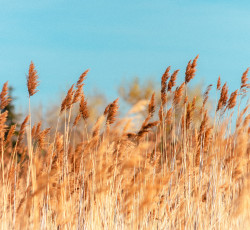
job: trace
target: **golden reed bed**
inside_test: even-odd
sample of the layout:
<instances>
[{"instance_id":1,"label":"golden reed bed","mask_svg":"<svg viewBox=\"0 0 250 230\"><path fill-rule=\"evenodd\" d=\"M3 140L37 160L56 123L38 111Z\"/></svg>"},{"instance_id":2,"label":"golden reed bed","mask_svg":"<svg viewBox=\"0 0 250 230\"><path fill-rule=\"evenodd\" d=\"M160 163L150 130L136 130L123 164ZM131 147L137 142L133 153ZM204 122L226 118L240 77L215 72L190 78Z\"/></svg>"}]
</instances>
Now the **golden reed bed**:
<instances>
[{"instance_id":1,"label":"golden reed bed","mask_svg":"<svg viewBox=\"0 0 250 230\"><path fill-rule=\"evenodd\" d=\"M186 69L184 82L175 88L178 69L171 74L169 66L161 78L161 105L159 110L156 106L154 93L148 103L147 114L139 129L131 132L131 123L125 118L118 118L118 98L109 104L93 126L91 131L87 128L89 112L83 86L88 70L84 72L70 89L62 102L58 120L64 121L64 132L58 132L58 123L53 127L42 130L42 122L32 125L30 112L20 126L14 125L8 127L6 123L8 112L4 110L10 101L8 94L8 82L4 84L0 97L1 109L0 120L1 172L0 207L0 229L247 229L250 225L250 197L249 124L250 118L248 101L245 107L241 98L246 98L249 86L247 76L249 68L242 75L240 88L229 96L227 84L222 85L219 77L216 87L219 99L212 115L206 110L211 84L204 93L201 106L197 105L196 98L189 98L187 87L195 75L198 56L189 62ZM31 61L27 78L29 98L29 111L31 111L30 99L37 91L38 75L34 65ZM73 136L78 125L83 125L80 141ZM74 117L72 111L75 106L79 107L78 115ZM232 117L237 117L235 123Z\"/></svg>"}]
</instances>

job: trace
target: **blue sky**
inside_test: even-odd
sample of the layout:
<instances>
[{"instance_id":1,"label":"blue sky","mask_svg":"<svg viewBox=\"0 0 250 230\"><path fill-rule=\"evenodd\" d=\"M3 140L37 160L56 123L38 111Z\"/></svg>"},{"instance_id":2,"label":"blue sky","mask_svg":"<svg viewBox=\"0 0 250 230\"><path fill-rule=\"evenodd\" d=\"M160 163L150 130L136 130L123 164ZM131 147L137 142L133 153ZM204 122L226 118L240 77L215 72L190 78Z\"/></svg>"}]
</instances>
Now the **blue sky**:
<instances>
[{"instance_id":1,"label":"blue sky","mask_svg":"<svg viewBox=\"0 0 250 230\"><path fill-rule=\"evenodd\" d=\"M14 94L17 98L16 103L25 107L27 103L26 76L31 59L36 65L40 79L39 93L32 97L32 102L46 104L51 101L59 101L61 91L67 91L68 87L75 82L83 71L90 67L90 72L86 81L85 91L87 95L92 93L95 88L106 94L110 101L117 97L117 88L124 79L132 79L135 75L143 79L154 78L159 84L162 73L169 64L173 69L181 69L179 76L179 84L183 79L187 62L199 54L197 75L194 80L194 84L202 80L207 84L215 84L220 74L223 82L227 81L231 92L239 87L241 75L250 65L250 1L210 0L206 1L196 0L155 0L99 1L70 0L66 1L51 0L35 1L14 1L10 0L4 1L0 0L0 86L6 81L15 88Z\"/></svg>"}]
</instances>

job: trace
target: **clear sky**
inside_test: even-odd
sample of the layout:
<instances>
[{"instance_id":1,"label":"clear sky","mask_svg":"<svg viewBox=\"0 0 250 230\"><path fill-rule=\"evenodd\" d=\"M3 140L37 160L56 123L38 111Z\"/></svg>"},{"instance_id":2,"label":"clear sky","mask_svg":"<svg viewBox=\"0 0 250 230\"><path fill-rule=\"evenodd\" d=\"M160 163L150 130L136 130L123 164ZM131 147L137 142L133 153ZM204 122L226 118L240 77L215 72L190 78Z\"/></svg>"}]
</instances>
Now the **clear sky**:
<instances>
[{"instance_id":1,"label":"clear sky","mask_svg":"<svg viewBox=\"0 0 250 230\"><path fill-rule=\"evenodd\" d=\"M42 0L38 1L16 0L0 1L0 87L6 81L15 88L14 94L18 99L15 103L24 104L27 98L26 77L31 59L37 68L41 82L39 88L40 92L32 98L33 103L56 101L60 98L60 93L76 81L81 73L89 67L91 70L86 81L85 91L88 96L95 87L107 94L109 100L113 100L117 95L117 87L125 78L129 79L138 76L142 79L153 77L159 82L162 74L167 66L171 65L173 69L181 69L179 76L179 83L184 77L184 73L187 62L199 54L198 68L194 83L203 80L208 84L215 84L220 74L222 82L227 81L231 91L239 87L242 73L250 66L250 1L212 0L129 0L125 1L113 0Z\"/></svg>"}]
</instances>

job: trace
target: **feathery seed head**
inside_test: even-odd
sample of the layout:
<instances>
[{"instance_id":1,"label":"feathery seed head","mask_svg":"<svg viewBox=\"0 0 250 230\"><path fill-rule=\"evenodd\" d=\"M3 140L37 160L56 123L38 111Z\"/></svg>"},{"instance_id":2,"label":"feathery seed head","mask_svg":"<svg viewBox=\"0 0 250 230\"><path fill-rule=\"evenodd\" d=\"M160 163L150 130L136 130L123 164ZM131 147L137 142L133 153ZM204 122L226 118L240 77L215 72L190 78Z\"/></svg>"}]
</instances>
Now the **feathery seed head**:
<instances>
[{"instance_id":1,"label":"feathery seed head","mask_svg":"<svg viewBox=\"0 0 250 230\"><path fill-rule=\"evenodd\" d=\"M168 84L168 87L167 91L171 91L174 86L175 86L176 82L176 80L179 70L175 70L173 74L171 76L170 80Z\"/></svg>"},{"instance_id":2,"label":"feathery seed head","mask_svg":"<svg viewBox=\"0 0 250 230\"><path fill-rule=\"evenodd\" d=\"M11 100L8 95L8 81L4 83L2 90L0 94L0 109L2 110L9 104Z\"/></svg>"},{"instance_id":3,"label":"feathery seed head","mask_svg":"<svg viewBox=\"0 0 250 230\"><path fill-rule=\"evenodd\" d=\"M85 99L84 95L82 95L80 104L80 108L79 109L81 110L79 110L84 120L86 120L89 116L89 112L87 106L87 101Z\"/></svg>"},{"instance_id":4,"label":"feathery seed head","mask_svg":"<svg viewBox=\"0 0 250 230\"><path fill-rule=\"evenodd\" d=\"M119 106L118 103L119 98L118 98L112 102L108 107L108 112L106 123L109 124L113 124L115 121L117 114ZM106 107L105 112L107 108L107 107Z\"/></svg>"},{"instance_id":5,"label":"feathery seed head","mask_svg":"<svg viewBox=\"0 0 250 230\"><path fill-rule=\"evenodd\" d=\"M31 63L29 67L29 73L26 78L27 78L27 84L29 95L29 97L33 96L37 91L38 93L37 87L39 84L37 72L35 69L34 63L31 60Z\"/></svg>"},{"instance_id":6,"label":"feathery seed head","mask_svg":"<svg viewBox=\"0 0 250 230\"><path fill-rule=\"evenodd\" d=\"M217 82L217 90L220 90L221 88L221 82L220 75Z\"/></svg>"},{"instance_id":7,"label":"feathery seed head","mask_svg":"<svg viewBox=\"0 0 250 230\"><path fill-rule=\"evenodd\" d=\"M167 100L166 91L167 85L167 81L169 77L169 72L171 67L169 66L166 70L164 74L162 75L161 82L161 97L162 105L164 106L166 104Z\"/></svg>"},{"instance_id":8,"label":"feathery seed head","mask_svg":"<svg viewBox=\"0 0 250 230\"><path fill-rule=\"evenodd\" d=\"M151 117L152 117L155 111L155 93L153 93L149 104L148 107L148 113L150 116Z\"/></svg>"},{"instance_id":9,"label":"feathery seed head","mask_svg":"<svg viewBox=\"0 0 250 230\"><path fill-rule=\"evenodd\" d=\"M193 61L193 62L190 60L186 68L185 79L185 83L187 84L190 80L194 78L196 70L197 62L199 55L197 55Z\"/></svg>"},{"instance_id":10,"label":"feathery seed head","mask_svg":"<svg viewBox=\"0 0 250 230\"><path fill-rule=\"evenodd\" d=\"M237 102L237 100L238 90L235 91L231 94L229 99L228 102L227 107L230 109L234 108Z\"/></svg>"}]
</instances>

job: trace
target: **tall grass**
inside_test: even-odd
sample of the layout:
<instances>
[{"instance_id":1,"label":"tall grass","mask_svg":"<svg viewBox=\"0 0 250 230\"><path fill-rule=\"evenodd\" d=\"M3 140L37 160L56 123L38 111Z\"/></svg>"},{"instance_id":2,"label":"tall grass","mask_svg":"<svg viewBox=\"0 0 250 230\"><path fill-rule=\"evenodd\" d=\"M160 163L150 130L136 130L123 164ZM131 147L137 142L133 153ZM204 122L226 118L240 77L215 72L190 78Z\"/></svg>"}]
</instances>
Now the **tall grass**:
<instances>
[{"instance_id":1,"label":"tall grass","mask_svg":"<svg viewBox=\"0 0 250 230\"><path fill-rule=\"evenodd\" d=\"M247 71L242 75L240 89L229 95L226 82L221 88L221 81L219 77L216 88L219 98L212 117L206 105L212 85L205 90L202 106L197 106L195 98L189 98L187 88L189 83L195 76L198 56L188 63L183 83L175 88L178 69L171 74L169 66L161 78L161 105L157 116L154 93L148 103L148 114L137 131L131 131L131 125L127 120L118 116L118 98L109 104L94 125L91 132L87 128L89 115L87 101L83 91L83 86L88 70L84 72L76 83L69 90L61 105L57 123L52 127L42 130L41 122L32 126L31 120L32 116L31 111L22 123L16 136L16 125L7 128L7 111L0 113L1 188L0 193L0 229L242 229L250 226L250 191L249 124L250 118L248 101L246 107L242 106L242 98L247 96L248 84ZM29 99L37 92L38 76L33 63L31 63L27 80ZM0 97L1 109L5 108L10 101L8 94L8 84L5 82ZM80 142L76 140L74 134L77 126L84 123ZM59 119L64 121L64 132L58 132ZM78 115L74 118L72 111L75 106L79 107ZM233 114L237 114L235 128L232 119ZM136 111L135 107L130 111ZM51 128L56 132L51 132Z\"/></svg>"}]
</instances>

